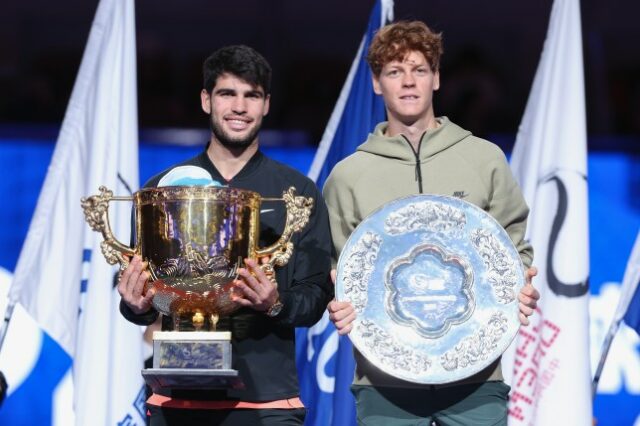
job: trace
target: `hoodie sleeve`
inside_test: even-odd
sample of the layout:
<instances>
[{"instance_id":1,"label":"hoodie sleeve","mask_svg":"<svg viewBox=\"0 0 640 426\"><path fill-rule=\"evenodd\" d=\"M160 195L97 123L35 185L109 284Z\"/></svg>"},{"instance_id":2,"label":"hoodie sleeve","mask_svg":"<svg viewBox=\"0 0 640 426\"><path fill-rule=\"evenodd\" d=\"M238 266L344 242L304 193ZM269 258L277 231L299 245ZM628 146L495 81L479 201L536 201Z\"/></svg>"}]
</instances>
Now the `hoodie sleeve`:
<instances>
[{"instance_id":1,"label":"hoodie sleeve","mask_svg":"<svg viewBox=\"0 0 640 426\"><path fill-rule=\"evenodd\" d=\"M489 212L500 224L506 230L519 253L523 263L527 269L531 266L533 259L533 249L529 241L525 240L525 234L529 209L518 185L510 170L504 154L501 151L499 157L493 162L491 170L491 193L489 201Z\"/></svg>"},{"instance_id":2,"label":"hoodie sleeve","mask_svg":"<svg viewBox=\"0 0 640 426\"><path fill-rule=\"evenodd\" d=\"M341 173L341 168L339 164L330 174L323 188L323 193L327 206L329 214L329 219L334 249L332 253L333 263L333 267L336 267L339 256L349 237L358 225L359 221L356 217L356 209L353 192L344 173Z\"/></svg>"}]
</instances>

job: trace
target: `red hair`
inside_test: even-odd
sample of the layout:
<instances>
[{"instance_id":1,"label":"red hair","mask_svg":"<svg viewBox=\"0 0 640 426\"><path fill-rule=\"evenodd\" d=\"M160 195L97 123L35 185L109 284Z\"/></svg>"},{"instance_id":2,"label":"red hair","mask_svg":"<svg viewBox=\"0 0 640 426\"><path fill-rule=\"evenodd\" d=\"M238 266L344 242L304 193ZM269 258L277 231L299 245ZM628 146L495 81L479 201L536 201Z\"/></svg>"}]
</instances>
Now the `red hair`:
<instances>
[{"instance_id":1,"label":"red hair","mask_svg":"<svg viewBox=\"0 0 640 426\"><path fill-rule=\"evenodd\" d=\"M384 65L393 61L402 61L411 51L417 51L423 54L434 72L439 69L440 59L443 52L441 33L435 33L425 24L420 21L402 21L382 27L375 35L368 50L367 61L374 75L379 76Z\"/></svg>"}]
</instances>

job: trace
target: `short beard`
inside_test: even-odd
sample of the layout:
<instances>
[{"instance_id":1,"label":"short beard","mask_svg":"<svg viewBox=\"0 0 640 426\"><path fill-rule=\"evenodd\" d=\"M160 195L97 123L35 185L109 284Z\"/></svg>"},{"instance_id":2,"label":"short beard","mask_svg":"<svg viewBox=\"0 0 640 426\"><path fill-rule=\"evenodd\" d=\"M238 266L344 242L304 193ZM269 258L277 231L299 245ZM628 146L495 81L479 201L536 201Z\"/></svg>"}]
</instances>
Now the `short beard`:
<instances>
[{"instance_id":1,"label":"short beard","mask_svg":"<svg viewBox=\"0 0 640 426\"><path fill-rule=\"evenodd\" d=\"M233 139L216 123L212 115L210 115L210 129L216 139L220 144L229 149L234 149L245 150L251 145L256 138L261 127L261 123L258 123L255 127L245 138L239 139Z\"/></svg>"}]
</instances>

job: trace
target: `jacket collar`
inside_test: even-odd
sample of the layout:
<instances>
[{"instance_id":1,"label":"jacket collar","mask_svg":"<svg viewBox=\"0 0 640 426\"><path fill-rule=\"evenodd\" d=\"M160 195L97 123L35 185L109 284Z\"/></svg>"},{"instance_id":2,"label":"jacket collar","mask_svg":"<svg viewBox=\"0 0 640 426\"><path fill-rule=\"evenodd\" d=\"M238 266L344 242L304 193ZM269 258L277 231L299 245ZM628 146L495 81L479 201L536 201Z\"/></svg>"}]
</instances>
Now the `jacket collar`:
<instances>
[{"instance_id":1,"label":"jacket collar","mask_svg":"<svg viewBox=\"0 0 640 426\"><path fill-rule=\"evenodd\" d=\"M207 143L203 152L200 153L197 160L200 166L209 172L213 178L227 184L232 184L238 181L242 181L251 176L257 169L266 157L264 155L259 149L255 153L238 173L230 180L226 180L217 169L207 154L207 149L210 143Z\"/></svg>"}]
</instances>

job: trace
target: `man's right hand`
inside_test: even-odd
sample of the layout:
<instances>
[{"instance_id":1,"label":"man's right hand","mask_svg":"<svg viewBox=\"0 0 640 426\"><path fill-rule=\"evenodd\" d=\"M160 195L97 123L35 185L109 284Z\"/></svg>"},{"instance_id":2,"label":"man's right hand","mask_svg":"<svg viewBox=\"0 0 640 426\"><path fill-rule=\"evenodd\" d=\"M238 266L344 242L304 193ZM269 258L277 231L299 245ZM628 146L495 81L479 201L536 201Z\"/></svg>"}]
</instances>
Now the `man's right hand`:
<instances>
[{"instance_id":1,"label":"man's right hand","mask_svg":"<svg viewBox=\"0 0 640 426\"><path fill-rule=\"evenodd\" d=\"M146 272L147 262L143 262L140 256L134 255L126 269L122 273L118 285L118 291L124 302L131 310L135 314L142 314L147 312L151 307L151 302L154 294L154 290L150 289L143 296L144 287L150 275Z\"/></svg>"},{"instance_id":2,"label":"man's right hand","mask_svg":"<svg viewBox=\"0 0 640 426\"><path fill-rule=\"evenodd\" d=\"M352 324L356 317L356 313L355 310L350 302L341 302L334 300L328 304L327 309L329 313L329 318L334 324L337 329L339 335L346 335L352 330ZM330 274L334 285L336 280L336 270L332 269Z\"/></svg>"}]
</instances>

